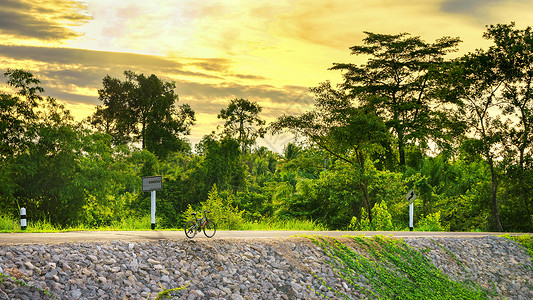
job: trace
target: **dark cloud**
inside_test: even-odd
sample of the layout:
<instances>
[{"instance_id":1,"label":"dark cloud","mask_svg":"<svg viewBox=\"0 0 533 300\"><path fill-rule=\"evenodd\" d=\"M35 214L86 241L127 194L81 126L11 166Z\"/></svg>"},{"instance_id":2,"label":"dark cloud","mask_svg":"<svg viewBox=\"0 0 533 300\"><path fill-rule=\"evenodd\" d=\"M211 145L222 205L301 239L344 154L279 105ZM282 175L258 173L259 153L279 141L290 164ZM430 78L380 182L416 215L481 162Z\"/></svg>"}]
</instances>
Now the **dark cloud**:
<instances>
[{"instance_id":1,"label":"dark cloud","mask_svg":"<svg viewBox=\"0 0 533 300\"><path fill-rule=\"evenodd\" d=\"M222 72L226 72L230 69L231 61L227 59L219 58L215 58L211 59L195 59L195 61L190 65L197 67L206 71Z\"/></svg>"},{"instance_id":2,"label":"dark cloud","mask_svg":"<svg viewBox=\"0 0 533 300\"><path fill-rule=\"evenodd\" d=\"M245 85L234 83L210 84L186 81L176 81L177 93L183 98L193 102L193 107L207 113L217 113L229 103L232 99L239 98L243 98L260 103L270 102L280 109L274 113L276 117L286 112L288 106L307 105L313 103L313 99L307 87L286 86L281 88L269 85ZM221 98L228 101L220 103Z\"/></svg>"},{"instance_id":3,"label":"dark cloud","mask_svg":"<svg viewBox=\"0 0 533 300\"><path fill-rule=\"evenodd\" d=\"M186 66L182 63L157 56L112 52L67 48L38 47L22 46L0 45L0 57L2 56L18 60L28 60L50 64L63 65L65 70L74 66L83 66L83 68L99 68L105 70L119 69L124 70L131 69L136 72L142 72L151 73L162 72L185 76L199 77L215 79L219 79L219 77L204 73L194 72L183 70Z\"/></svg>"},{"instance_id":4,"label":"dark cloud","mask_svg":"<svg viewBox=\"0 0 533 300\"><path fill-rule=\"evenodd\" d=\"M95 105L101 104L96 95L92 96L83 95L79 94L79 87L95 91L101 87L102 79L107 75L118 78L124 78L123 70L131 70L138 73L154 74L163 79L176 81L176 91L182 103L190 103L193 108L200 113L217 114L234 98L243 98L255 101L265 106L270 105L270 109L264 111L265 117L276 117L287 112L290 107L312 103L312 98L307 87L295 86L278 87L254 82L264 79L262 76L233 74L230 71L231 61L216 59L200 59L192 61L188 59L177 60L156 56L63 48L16 46L0 45L0 57L6 57L6 61L25 62L35 62L39 69L34 74L42 81L42 85L45 89L45 95L72 103L81 103ZM204 73L187 71L190 66L202 62ZM231 78L245 79L255 83L250 85L232 82ZM216 75L219 70L226 79Z\"/></svg>"},{"instance_id":5,"label":"dark cloud","mask_svg":"<svg viewBox=\"0 0 533 300\"><path fill-rule=\"evenodd\" d=\"M102 84L102 80L106 75L115 76L115 74L110 74L103 69L99 68L77 68L75 69L44 69L39 72L39 77L45 86L51 85L62 86L66 88L69 86L75 86L83 88L95 88Z\"/></svg>"},{"instance_id":6,"label":"dark cloud","mask_svg":"<svg viewBox=\"0 0 533 300\"><path fill-rule=\"evenodd\" d=\"M491 6L505 1L507 0L446 0L441 3L441 11L449 13L463 15L475 18L482 22L486 22L487 13L486 9Z\"/></svg>"},{"instance_id":7,"label":"dark cloud","mask_svg":"<svg viewBox=\"0 0 533 300\"><path fill-rule=\"evenodd\" d=\"M47 41L54 40L64 40L74 38L80 36L80 34L66 27L66 25L79 25L91 19L86 13L86 6L75 1L64 0L42 1L6 0L0 1L0 33L25 38L30 38Z\"/></svg>"},{"instance_id":8,"label":"dark cloud","mask_svg":"<svg viewBox=\"0 0 533 300\"><path fill-rule=\"evenodd\" d=\"M51 97L65 102L72 103L78 103L94 105L100 105L103 103L96 96L92 96L82 95L76 93L64 91L56 88L47 88L45 84L42 85L45 87L45 96Z\"/></svg>"},{"instance_id":9,"label":"dark cloud","mask_svg":"<svg viewBox=\"0 0 533 300\"><path fill-rule=\"evenodd\" d=\"M194 59L194 62L189 64L192 66L197 67L201 69L206 71L220 73L229 76L241 79L258 81L259 80L265 80L266 78L262 76L245 74L234 74L230 72L232 63L230 59L216 58L212 58L210 59Z\"/></svg>"},{"instance_id":10,"label":"dark cloud","mask_svg":"<svg viewBox=\"0 0 533 300\"><path fill-rule=\"evenodd\" d=\"M236 74L232 76L240 79L257 80L265 80L266 78L262 76L254 75L248 75Z\"/></svg>"}]
</instances>

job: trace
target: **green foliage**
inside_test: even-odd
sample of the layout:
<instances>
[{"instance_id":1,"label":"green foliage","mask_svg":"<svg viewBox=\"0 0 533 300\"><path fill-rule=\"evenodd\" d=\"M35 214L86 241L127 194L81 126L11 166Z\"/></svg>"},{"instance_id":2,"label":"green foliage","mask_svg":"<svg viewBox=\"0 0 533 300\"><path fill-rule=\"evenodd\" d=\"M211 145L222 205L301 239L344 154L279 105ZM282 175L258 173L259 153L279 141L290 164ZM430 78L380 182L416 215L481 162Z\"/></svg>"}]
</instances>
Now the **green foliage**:
<instances>
[{"instance_id":1,"label":"green foliage","mask_svg":"<svg viewBox=\"0 0 533 300\"><path fill-rule=\"evenodd\" d=\"M443 124L436 122L435 117L439 112L439 105L431 105L437 101L432 96L432 92L436 85L433 79L435 72L444 62L444 57L446 53L454 51L460 42L459 38L444 37L432 43L428 43L407 33L393 34L380 34L365 32L366 37L363 41L363 45L357 45L350 48L352 54L370 56L366 63L362 65L350 63L334 63L333 70L339 70L343 72L344 81L341 85L351 98L359 102L369 111L383 118L385 125L396 136L400 167L406 165L406 149L409 144L426 144L431 132L439 134Z\"/></svg>"},{"instance_id":2,"label":"green foliage","mask_svg":"<svg viewBox=\"0 0 533 300\"><path fill-rule=\"evenodd\" d=\"M327 82L311 89L315 100L314 109L298 116L283 115L269 127L275 133L288 129L301 138L298 144L288 143L282 155L263 147L253 148L256 139L265 133L260 104L243 99L234 99L218 116L225 121L222 133L205 136L193 152L185 138L194 122L194 111L186 104L177 107L174 85L153 75L147 76L127 71L123 80L105 76L99 94L102 104L91 118L82 123L75 122L69 112L54 99L44 97L40 81L27 70L9 70L5 73L8 89L0 91L0 213L6 220L17 220L19 209L24 206L33 225L55 228L112 228L116 226L144 227L123 223L146 218L150 209L150 195L141 191L142 176L162 175L164 189L157 193L157 225L164 229L180 226L187 208L201 210L207 200L230 211L236 219L224 224L226 216L217 216L218 224L229 228L295 226L308 221L330 229L389 230L406 227L409 205L403 196L412 188L418 196L415 202L415 225L422 230L464 231L498 229L525 232L533 231L532 85L533 71L532 28L518 29L513 23L488 26L484 36L494 44L449 62L445 55L459 44L458 38L445 38L429 43L408 34L367 34L362 44L350 48L353 54L367 56L364 64L334 64L333 69L343 71L344 81L336 87ZM210 193L214 184L218 193Z\"/></svg>"},{"instance_id":3,"label":"green foliage","mask_svg":"<svg viewBox=\"0 0 533 300\"><path fill-rule=\"evenodd\" d=\"M397 229L393 225L392 221L392 217L388 210L387 205L385 201L381 201L380 203L376 203L372 209L372 213L373 217L371 221L370 221L366 212L363 208L362 210L361 217L362 218L358 220L355 216L352 218L348 227L350 230L373 231L392 231Z\"/></svg>"},{"instance_id":4,"label":"green foliage","mask_svg":"<svg viewBox=\"0 0 533 300\"><path fill-rule=\"evenodd\" d=\"M448 231L449 229L441 224L441 213L439 210L438 212L424 216L417 222L416 226L416 230L421 231Z\"/></svg>"},{"instance_id":5,"label":"green foliage","mask_svg":"<svg viewBox=\"0 0 533 300\"><path fill-rule=\"evenodd\" d=\"M355 249L334 238L316 237L310 237L331 259L329 263L346 282L370 298L381 299L487 299L487 292L478 287L465 282L457 282L453 281L428 260L423 254L410 247L402 240L380 236L369 238L349 236L360 250ZM348 297L339 293L338 297Z\"/></svg>"},{"instance_id":6,"label":"green foliage","mask_svg":"<svg viewBox=\"0 0 533 300\"><path fill-rule=\"evenodd\" d=\"M0 215L0 231L4 232L7 231L11 231L20 229L20 225L16 219L9 217Z\"/></svg>"},{"instance_id":7,"label":"green foliage","mask_svg":"<svg viewBox=\"0 0 533 300\"><path fill-rule=\"evenodd\" d=\"M7 276L6 274L0 273L0 283L2 283L7 280L7 281L11 281L13 284L21 286L26 286L37 291L39 295L43 295L47 299L58 299L58 297L47 290L48 288L44 290L40 288L35 286L31 283L29 283L29 284L22 280L20 280L14 277Z\"/></svg>"},{"instance_id":8,"label":"green foliage","mask_svg":"<svg viewBox=\"0 0 533 300\"><path fill-rule=\"evenodd\" d=\"M233 205L234 200L234 196L230 195L226 198L221 197L218 192L217 186L214 184L210 192L209 192L207 200L199 204L197 212L197 218L201 218L204 211L208 210L207 216L216 223L218 229L240 230L243 227L244 223L243 215L244 211L241 211ZM189 205L187 209L184 213L184 217L183 224L190 220L194 220L194 216L191 213L196 211Z\"/></svg>"},{"instance_id":9,"label":"green foliage","mask_svg":"<svg viewBox=\"0 0 533 300\"><path fill-rule=\"evenodd\" d=\"M250 147L254 145L258 137L263 137L266 131L263 126L267 123L259 117L259 113L262 111L262 107L255 102L240 98L240 99L232 99L227 108L221 110L217 117L221 119L225 120L223 132L225 136L238 141L242 153L247 153Z\"/></svg>"},{"instance_id":10,"label":"green foliage","mask_svg":"<svg viewBox=\"0 0 533 300\"><path fill-rule=\"evenodd\" d=\"M107 75L103 80L103 88L98 91L99 99L103 102L103 106L98 106L96 112L88 120L93 127L103 133L111 135L113 144L118 145L139 141L142 143L142 149L146 149L159 157L164 157L174 151L182 151L188 148L187 143L182 140L181 135L190 134L190 127L195 123L195 113L187 103L177 108L175 104L178 97L174 90L176 84L162 80L153 74L147 77L143 74L137 74L131 71L124 71L126 79L122 81Z\"/></svg>"},{"instance_id":11,"label":"green foliage","mask_svg":"<svg viewBox=\"0 0 533 300\"><path fill-rule=\"evenodd\" d=\"M247 222L243 225L242 230L290 230L313 231L324 231L328 229L321 224L315 221L311 220L300 220L295 218L289 219L263 218L262 220L256 221Z\"/></svg>"},{"instance_id":12,"label":"green foliage","mask_svg":"<svg viewBox=\"0 0 533 300\"><path fill-rule=\"evenodd\" d=\"M161 284L162 283L159 283L160 287L161 287L162 291L158 293L154 300L160 300L165 298L172 299L172 292L174 292L186 289L189 285L191 283L188 283L184 286L175 288L165 289L163 287Z\"/></svg>"}]
</instances>

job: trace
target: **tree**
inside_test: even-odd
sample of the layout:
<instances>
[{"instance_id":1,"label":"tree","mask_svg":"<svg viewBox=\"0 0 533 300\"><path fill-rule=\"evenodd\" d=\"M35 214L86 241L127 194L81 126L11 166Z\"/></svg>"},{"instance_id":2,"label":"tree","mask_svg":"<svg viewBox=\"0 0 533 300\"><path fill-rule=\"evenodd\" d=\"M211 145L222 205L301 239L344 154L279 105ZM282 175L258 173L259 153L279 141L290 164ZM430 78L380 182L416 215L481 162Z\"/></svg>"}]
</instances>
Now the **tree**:
<instances>
[{"instance_id":1,"label":"tree","mask_svg":"<svg viewBox=\"0 0 533 300\"><path fill-rule=\"evenodd\" d=\"M343 90L336 90L327 82L311 89L316 95L315 109L299 116L290 116L284 115L271 125L274 133L287 129L298 135L304 136L312 144L317 146L336 158L348 163L358 171L359 177L359 188L363 195L364 206L369 213L372 207L368 192L368 181L365 175L365 165L369 154L378 151L381 143L387 143L388 134L382 120L371 111L367 111L364 107L357 107ZM370 220L373 215L369 214Z\"/></svg>"},{"instance_id":2,"label":"tree","mask_svg":"<svg viewBox=\"0 0 533 300\"><path fill-rule=\"evenodd\" d=\"M515 185L518 197L518 210L515 214L522 215L522 217L515 216L517 224L529 224L529 228L533 227L531 216L533 209L531 201L532 190L527 182L533 180L532 168L533 164L533 30L530 26L522 30L515 28L515 23L490 25L483 37L494 41L494 45L489 48L488 52L495 61L498 74L503 77L502 102L503 114L509 117L509 120L514 120L514 126L509 126L507 132L510 142L506 145L508 152L506 156L508 174L511 185Z\"/></svg>"},{"instance_id":3,"label":"tree","mask_svg":"<svg viewBox=\"0 0 533 300\"><path fill-rule=\"evenodd\" d=\"M212 135L206 135L197 146L200 153L206 156L203 162L204 181L207 185L205 186L209 189L215 184L222 190L230 190L234 192L241 189L245 186L245 179L244 168L240 158L241 154L239 148L239 144L236 140L226 137L219 140L215 139Z\"/></svg>"},{"instance_id":4,"label":"tree","mask_svg":"<svg viewBox=\"0 0 533 300\"><path fill-rule=\"evenodd\" d=\"M3 75L8 77L7 84L17 90L14 96L8 93L0 92L0 158L18 154L24 151L31 142L32 137L28 135L27 127L37 120L37 115L35 110L43 98L38 94L45 91L40 85L40 80L36 78L30 72L18 69L14 70L9 69Z\"/></svg>"},{"instance_id":5,"label":"tree","mask_svg":"<svg viewBox=\"0 0 533 300\"><path fill-rule=\"evenodd\" d=\"M147 77L143 74L137 74L131 71L124 71L126 81L121 81L108 75L103 80L103 88L99 90L99 99L103 102L103 106L99 106L96 112L90 119L91 124L99 130L112 135L114 144L121 144L138 141L142 143L142 148L154 153L159 156L164 157L170 152L187 149L186 142L181 139L180 135L186 135L190 133L190 127L195 123L195 113L187 103L176 108L175 103L179 97L174 93L175 83L162 80L153 74Z\"/></svg>"},{"instance_id":6,"label":"tree","mask_svg":"<svg viewBox=\"0 0 533 300\"><path fill-rule=\"evenodd\" d=\"M406 33L391 35L365 32L367 36L363 41L363 45L350 47L353 55L371 55L366 64L359 66L349 63L335 63L331 69L343 71L344 81L341 85L343 89L347 91L349 97L358 101L384 119L386 125L396 137L398 143L399 163L402 167L406 164L405 156L406 146L411 143L418 143L424 147L430 135L439 132L436 113L437 109L436 103L432 103L432 94L435 87L433 76L435 70L444 63L445 54L455 50L460 40L456 38L444 37L433 43L426 43L418 37L412 37Z\"/></svg>"},{"instance_id":7,"label":"tree","mask_svg":"<svg viewBox=\"0 0 533 300\"><path fill-rule=\"evenodd\" d=\"M464 121L468 124L469 132L469 137L463 141L463 149L481 154L489 167L491 176L491 218L489 224L491 230L503 231L499 214L499 207L497 198L499 181L496 161L505 145L504 138L504 125L499 116L495 112L501 104L500 96L504 78L497 73L496 62L490 54L482 50L468 54L456 60L448 72L449 84L445 88L449 89L447 96L460 100L459 113L464 116Z\"/></svg>"},{"instance_id":8,"label":"tree","mask_svg":"<svg viewBox=\"0 0 533 300\"><path fill-rule=\"evenodd\" d=\"M265 132L266 130L262 127L266 122L259 117L259 113L262 111L262 107L255 102L250 101L246 99L233 99L226 109L221 110L217 117L221 119L225 120L223 133L232 138L236 138L240 145L241 152L246 153L252 145L254 145L258 137L264 137Z\"/></svg>"}]
</instances>

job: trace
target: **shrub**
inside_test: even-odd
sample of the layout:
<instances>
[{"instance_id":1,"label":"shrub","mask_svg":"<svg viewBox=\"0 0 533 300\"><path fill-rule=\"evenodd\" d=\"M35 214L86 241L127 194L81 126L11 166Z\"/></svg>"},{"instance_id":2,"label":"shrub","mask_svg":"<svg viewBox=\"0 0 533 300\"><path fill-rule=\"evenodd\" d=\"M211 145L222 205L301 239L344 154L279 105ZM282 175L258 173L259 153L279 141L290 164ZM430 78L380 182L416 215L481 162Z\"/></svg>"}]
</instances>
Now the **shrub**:
<instances>
[{"instance_id":1,"label":"shrub","mask_svg":"<svg viewBox=\"0 0 533 300\"><path fill-rule=\"evenodd\" d=\"M418 223L417 229L421 231L449 231L449 228L441 224L441 213L439 210L438 212L424 216L422 218Z\"/></svg>"},{"instance_id":2,"label":"shrub","mask_svg":"<svg viewBox=\"0 0 533 300\"><path fill-rule=\"evenodd\" d=\"M237 230L242 228L245 222L243 216L244 211L239 211L237 207L233 206L234 196L230 195L225 199L220 196L216 185L214 185L208 195L208 199L205 201L200 203L197 213L199 218L203 216L203 211L205 210L209 211L208 216L211 219L216 223L218 229L222 229ZM191 215L194 211L193 207L189 204L187 209L184 213L184 223L195 218Z\"/></svg>"},{"instance_id":3,"label":"shrub","mask_svg":"<svg viewBox=\"0 0 533 300\"><path fill-rule=\"evenodd\" d=\"M387 205L385 201L381 201L380 203L376 203L372 209L372 213L373 217L371 223L366 212L363 207L362 209L361 220L358 220L356 216L352 217L352 218L348 227L350 230L373 231L391 231L395 229L392 223L392 217L388 210Z\"/></svg>"}]
</instances>

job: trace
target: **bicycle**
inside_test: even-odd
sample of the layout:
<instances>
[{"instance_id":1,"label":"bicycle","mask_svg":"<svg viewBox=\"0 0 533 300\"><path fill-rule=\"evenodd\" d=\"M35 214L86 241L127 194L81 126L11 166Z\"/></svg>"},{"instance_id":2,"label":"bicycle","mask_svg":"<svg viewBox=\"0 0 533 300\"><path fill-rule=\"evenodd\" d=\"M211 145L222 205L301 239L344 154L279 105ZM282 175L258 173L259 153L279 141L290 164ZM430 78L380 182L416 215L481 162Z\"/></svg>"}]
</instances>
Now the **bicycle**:
<instances>
[{"instance_id":1,"label":"bicycle","mask_svg":"<svg viewBox=\"0 0 533 300\"><path fill-rule=\"evenodd\" d=\"M200 230L204 230L203 231L206 237L210 238L214 236L216 232L216 224L212 220L208 219L206 213L211 211L204 210L204 216L199 219L196 217L197 213L196 212L192 213L195 219L187 222L185 228L185 233L187 237L192 239Z\"/></svg>"}]
</instances>

